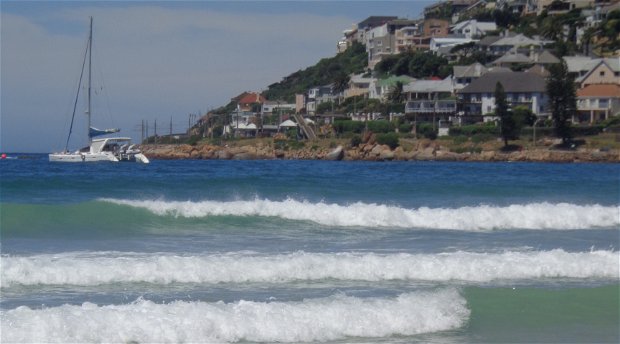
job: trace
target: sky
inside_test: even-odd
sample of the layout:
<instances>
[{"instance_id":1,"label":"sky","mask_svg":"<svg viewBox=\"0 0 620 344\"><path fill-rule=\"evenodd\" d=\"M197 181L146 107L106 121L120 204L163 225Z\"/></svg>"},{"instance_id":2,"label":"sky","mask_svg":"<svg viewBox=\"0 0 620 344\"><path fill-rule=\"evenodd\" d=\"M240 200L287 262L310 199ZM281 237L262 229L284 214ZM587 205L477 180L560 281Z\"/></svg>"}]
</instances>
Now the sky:
<instances>
[{"instance_id":1,"label":"sky","mask_svg":"<svg viewBox=\"0 0 620 344\"><path fill-rule=\"evenodd\" d=\"M436 1L108 1L0 1L0 7L0 152L32 152L45 153L63 150L67 136L87 39L89 16L94 17L93 38L93 78L92 125L99 128L121 128L121 135L131 137L139 143L142 122L149 122L149 134L153 133L155 121L160 134L169 134L171 122L174 133L186 132L191 113L201 115L214 108L225 105L235 96L245 91L259 92L293 72L312 66L322 58L336 55L336 45L344 30L372 15L387 15L413 19L422 17L423 8ZM69 149L76 149L87 144L85 114L86 102L80 99Z\"/></svg>"}]
</instances>

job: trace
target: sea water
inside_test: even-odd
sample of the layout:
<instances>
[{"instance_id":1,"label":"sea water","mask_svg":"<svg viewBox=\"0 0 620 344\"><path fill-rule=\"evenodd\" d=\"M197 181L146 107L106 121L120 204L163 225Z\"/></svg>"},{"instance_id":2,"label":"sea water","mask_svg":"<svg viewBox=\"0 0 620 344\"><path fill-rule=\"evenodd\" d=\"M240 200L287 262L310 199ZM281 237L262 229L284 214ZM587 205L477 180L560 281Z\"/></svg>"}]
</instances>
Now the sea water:
<instances>
[{"instance_id":1,"label":"sea water","mask_svg":"<svg viewBox=\"0 0 620 344\"><path fill-rule=\"evenodd\" d=\"M336 342L341 343L486 342L619 342L620 246L620 164L451 163L447 162L205 161L153 161L150 165L113 163L71 164L51 163L42 154L0 161L0 242L1 342Z\"/></svg>"}]
</instances>

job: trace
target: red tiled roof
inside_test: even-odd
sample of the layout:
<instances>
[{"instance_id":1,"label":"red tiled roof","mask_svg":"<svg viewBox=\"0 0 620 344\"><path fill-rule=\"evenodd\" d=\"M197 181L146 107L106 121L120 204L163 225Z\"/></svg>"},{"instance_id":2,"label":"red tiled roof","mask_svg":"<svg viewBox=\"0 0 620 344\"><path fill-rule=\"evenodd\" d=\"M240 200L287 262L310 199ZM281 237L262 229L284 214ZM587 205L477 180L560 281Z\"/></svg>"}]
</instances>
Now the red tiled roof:
<instances>
[{"instance_id":1,"label":"red tiled roof","mask_svg":"<svg viewBox=\"0 0 620 344\"><path fill-rule=\"evenodd\" d=\"M577 90L577 97L594 97L598 96L603 97L616 97L620 98L620 85L616 84L590 84L585 87Z\"/></svg>"},{"instance_id":2,"label":"red tiled roof","mask_svg":"<svg viewBox=\"0 0 620 344\"><path fill-rule=\"evenodd\" d=\"M261 95L257 93L247 93L241 97L238 101L239 104L264 103L266 99Z\"/></svg>"}]
</instances>

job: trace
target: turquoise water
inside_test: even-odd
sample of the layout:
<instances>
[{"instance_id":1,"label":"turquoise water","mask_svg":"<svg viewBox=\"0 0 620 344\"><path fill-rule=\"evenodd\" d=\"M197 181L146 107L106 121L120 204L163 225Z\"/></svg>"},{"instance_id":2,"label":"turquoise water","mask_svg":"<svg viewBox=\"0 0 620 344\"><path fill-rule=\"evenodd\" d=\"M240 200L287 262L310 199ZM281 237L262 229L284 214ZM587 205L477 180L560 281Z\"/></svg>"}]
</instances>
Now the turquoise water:
<instances>
[{"instance_id":1,"label":"turquoise water","mask_svg":"<svg viewBox=\"0 0 620 344\"><path fill-rule=\"evenodd\" d=\"M150 164L50 164L42 154L0 161L1 342L361 342L365 343L454 342L619 342L620 164L571 164L403 162L385 163L303 161L154 161Z\"/></svg>"}]
</instances>

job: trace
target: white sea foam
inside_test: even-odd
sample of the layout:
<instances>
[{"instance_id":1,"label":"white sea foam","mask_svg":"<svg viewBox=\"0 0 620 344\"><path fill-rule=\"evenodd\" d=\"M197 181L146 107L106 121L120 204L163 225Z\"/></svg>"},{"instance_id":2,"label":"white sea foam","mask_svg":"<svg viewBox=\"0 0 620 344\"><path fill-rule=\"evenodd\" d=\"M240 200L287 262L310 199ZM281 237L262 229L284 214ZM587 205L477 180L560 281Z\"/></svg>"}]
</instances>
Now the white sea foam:
<instances>
[{"instance_id":1,"label":"white sea foam","mask_svg":"<svg viewBox=\"0 0 620 344\"><path fill-rule=\"evenodd\" d=\"M116 283L148 283L159 284L182 283L284 283L294 281L313 281L329 279L363 281L407 280L444 281L453 280L479 282L498 280L553 278L592 278L619 279L620 254L616 251L567 252L557 249L549 251L485 253L460 252L432 254L318 253L300 252L276 255L259 255L244 253L217 255L181 256L166 254L131 254L114 252L88 253L66 253L54 255L19 256L2 255L1 279L3 288L15 285L78 285L87 286Z\"/></svg>"},{"instance_id":2,"label":"white sea foam","mask_svg":"<svg viewBox=\"0 0 620 344\"><path fill-rule=\"evenodd\" d=\"M301 342L334 340L349 337L385 337L395 335L409 335L453 329L462 326L470 315L465 300L455 289L402 294L395 298L358 298L341 295L318 299L310 299L298 302L263 302L241 301L232 303L176 302L159 304L141 299L131 304L99 306L89 303L34 310L24 306L11 310L1 312L2 328L1 342L114 342L118 343L139 342L231 342L246 341L269 342Z\"/></svg>"},{"instance_id":3,"label":"white sea foam","mask_svg":"<svg viewBox=\"0 0 620 344\"><path fill-rule=\"evenodd\" d=\"M101 199L106 202L146 209L157 215L182 217L237 216L254 216L277 217L292 220L310 221L329 226L354 226L466 230L472 231L500 229L574 229L607 228L620 226L620 206L580 205L564 203L553 204L544 202L520 205L498 206L482 205L457 208L430 208L424 207L413 209L377 204L368 204L359 202L347 205L332 204L321 202L315 203L290 199L282 201L274 201L258 199L247 201L233 201L227 202L213 201L183 202L177 201L143 200Z\"/></svg>"}]
</instances>

